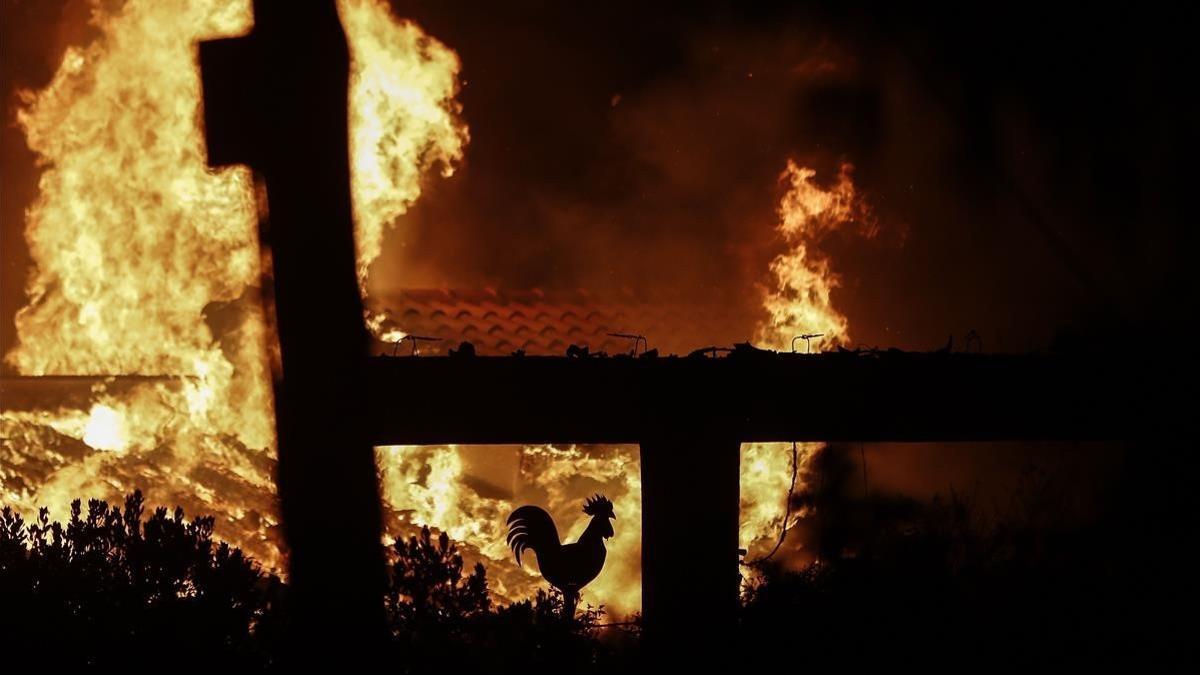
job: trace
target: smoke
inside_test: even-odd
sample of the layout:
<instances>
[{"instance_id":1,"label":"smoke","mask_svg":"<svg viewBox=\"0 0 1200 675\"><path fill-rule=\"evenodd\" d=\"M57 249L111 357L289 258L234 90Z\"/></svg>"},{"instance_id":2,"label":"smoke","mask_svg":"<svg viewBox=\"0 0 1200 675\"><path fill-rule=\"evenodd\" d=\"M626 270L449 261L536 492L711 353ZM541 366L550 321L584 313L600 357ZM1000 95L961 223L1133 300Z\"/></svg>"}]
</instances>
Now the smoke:
<instances>
[{"instance_id":1,"label":"smoke","mask_svg":"<svg viewBox=\"0 0 1200 675\"><path fill-rule=\"evenodd\" d=\"M1180 297L1178 239L1188 219L1190 153L1169 139L1195 138L1177 85L1185 35L1159 41L1161 14L1151 12L1078 26L1078 15L1037 9L1037 22L1020 6L989 9L985 19L965 9L866 14L853 8L740 7L726 2L695 3L686 11L634 2L551 8L518 1L491 9L430 2L406 3L405 10L462 55L466 84L461 96L473 143L461 175L428 191L389 242L375 278L380 286L627 289L727 304L745 304L780 243L772 235L775 177L790 157L830 178L843 160L855 165L855 183L878 212L882 235L871 243L836 237L822 243L843 281L834 301L852 324L856 343L926 349L976 328L989 352L1044 349L1065 326L1102 332L1104 316L1171 322L1168 308Z\"/></svg>"},{"instance_id":2,"label":"smoke","mask_svg":"<svg viewBox=\"0 0 1200 675\"><path fill-rule=\"evenodd\" d=\"M975 526L985 528L1008 525L1057 528L1064 531L1097 526L1118 511L1135 505L1126 503L1129 499L1145 499L1152 488L1126 494L1123 487L1131 485L1127 467L1133 455L1126 444L1112 443L930 443L842 443L819 446L804 461L801 485L793 498L794 527L775 562L793 569L814 561L855 555L876 536L897 528L901 532L931 506L956 504L966 509Z\"/></svg>"},{"instance_id":3,"label":"smoke","mask_svg":"<svg viewBox=\"0 0 1200 675\"><path fill-rule=\"evenodd\" d=\"M641 297L748 309L742 333L749 337L759 313L757 285L764 281L770 260L785 246L775 233L781 187L777 178L791 156L817 168L825 180L836 180L841 154L799 145L795 136L807 113L796 102L806 89L853 76L828 42L792 29L761 35L716 28L676 37L672 56L653 73L614 77L606 88L586 87L589 96L574 95L562 87L588 76L587 65L542 63L534 85L506 79L505 66L471 54L480 47L464 43L464 114L473 131L472 147L461 173L449 182L435 186L411 212L371 277L377 288L431 287L585 289L597 293L631 292ZM546 123L535 135L523 136L487 123L498 105L510 106L513 127L527 114ZM472 82L482 63L512 91L477 90ZM512 59L516 71L538 57L519 44ZM578 66L586 70L575 77L561 73ZM611 48L600 47L602 58L612 56Z\"/></svg>"}]
</instances>

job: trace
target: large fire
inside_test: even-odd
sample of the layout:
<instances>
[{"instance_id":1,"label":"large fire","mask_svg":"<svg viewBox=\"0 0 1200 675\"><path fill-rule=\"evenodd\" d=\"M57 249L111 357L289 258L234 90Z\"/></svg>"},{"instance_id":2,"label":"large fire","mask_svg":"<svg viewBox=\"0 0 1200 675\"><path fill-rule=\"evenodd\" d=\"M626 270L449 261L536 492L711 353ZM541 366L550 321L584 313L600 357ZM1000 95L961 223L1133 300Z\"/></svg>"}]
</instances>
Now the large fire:
<instances>
[{"instance_id":1,"label":"large fire","mask_svg":"<svg viewBox=\"0 0 1200 675\"><path fill-rule=\"evenodd\" d=\"M45 504L61 515L73 497L115 498L139 486L153 502L217 516L217 533L278 572L283 566L274 491L274 439L266 354L270 343L258 299L260 267L252 177L244 168L213 171L206 168L200 121L195 41L247 31L252 20L248 0L128 0L117 7L96 1L91 16L99 35L91 44L68 49L54 78L45 89L26 93L17 118L41 164L40 196L27 213L26 236L35 265L27 286L29 302L15 317L20 343L6 358L22 375L163 376L129 387L95 386L89 406L0 413L0 498L28 513ZM473 483L472 463L496 449L445 447L384 447L377 450L391 537L428 524L465 543L470 554L486 561L498 599L527 598L539 580L513 563L504 539L504 516L520 502L545 503L569 539L578 535L587 520L578 509L583 495L600 490L614 500L620 520L604 574L585 590L584 601L622 615L640 608L640 485L636 447L533 447L516 450L508 489L490 490ZM351 106L352 177L360 278L363 291L385 234L421 194L422 179L433 171L450 176L468 141L457 103L458 56L414 24L397 19L382 0L343 0L338 5L352 53ZM815 185L813 171L788 163L778 231L789 249L774 260L762 302L768 317L758 328L757 343L786 350L797 333L821 333L816 349L848 341L848 320L830 304L836 278L813 246L827 231L863 214L846 170L829 190ZM753 557L770 549L780 529L791 470L791 445L753 443L742 448L742 540Z\"/></svg>"},{"instance_id":2,"label":"large fire","mask_svg":"<svg viewBox=\"0 0 1200 675\"><path fill-rule=\"evenodd\" d=\"M208 170L200 124L200 91L195 44L200 39L243 33L253 24L249 0L130 0L119 4L95 2L91 19L99 35L90 45L69 48L52 82L39 92L26 92L18 120L41 163L40 196L27 213L26 236L35 265L26 288L30 301L15 317L20 343L6 358L22 375L163 375L171 377L115 395L99 389L92 409L5 414L6 455L1 476L5 501L29 510L42 503L61 510L75 496L116 497L137 485L155 501L218 515L220 534L277 570L281 565L273 482L274 442L266 353L268 341L258 297L260 266L252 176L247 169ZM420 194L422 175L435 168L448 175L466 143L466 129L457 116L457 55L410 23L397 20L382 0L345 0L339 4L351 51L352 167L360 278L364 279L385 232ZM30 423L55 429L54 449L31 438ZM59 458L31 476L31 454Z\"/></svg>"}]
</instances>

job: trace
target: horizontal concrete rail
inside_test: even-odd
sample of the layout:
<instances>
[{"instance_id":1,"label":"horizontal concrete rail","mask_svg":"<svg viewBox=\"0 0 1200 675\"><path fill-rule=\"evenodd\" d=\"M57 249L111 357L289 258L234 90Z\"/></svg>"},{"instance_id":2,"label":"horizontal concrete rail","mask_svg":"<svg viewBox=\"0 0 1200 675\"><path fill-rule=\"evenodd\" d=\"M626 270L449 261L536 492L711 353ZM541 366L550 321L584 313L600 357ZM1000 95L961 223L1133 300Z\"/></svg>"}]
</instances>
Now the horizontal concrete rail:
<instances>
[{"instance_id":1,"label":"horizontal concrete rail","mask_svg":"<svg viewBox=\"0 0 1200 675\"><path fill-rule=\"evenodd\" d=\"M507 443L633 443L675 434L681 426L743 441L840 440L882 441L1065 440L1121 440L1165 434L1178 422L1179 405L1158 382L1166 375L1160 364L1124 358L1106 361L1028 356L892 353L867 355L751 353L712 358L419 357L375 357L367 366L368 409L366 423L376 444Z\"/></svg>"}]
</instances>

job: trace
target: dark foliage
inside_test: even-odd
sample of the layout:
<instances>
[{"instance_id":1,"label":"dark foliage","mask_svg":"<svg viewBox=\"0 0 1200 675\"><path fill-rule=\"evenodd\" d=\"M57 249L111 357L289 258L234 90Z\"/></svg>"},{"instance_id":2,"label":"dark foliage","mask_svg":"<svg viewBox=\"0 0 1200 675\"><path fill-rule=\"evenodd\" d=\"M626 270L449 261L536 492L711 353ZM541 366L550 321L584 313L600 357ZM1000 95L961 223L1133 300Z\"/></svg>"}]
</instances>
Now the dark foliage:
<instances>
[{"instance_id":1,"label":"dark foliage","mask_svg":"<svg viewBox=\"0 0 1200 675\"><path fill-rule=\"evenodd\" d=\"M736 656L742 669L766 672L783 664L812 668L967 670L1164 666L1193 658L1187 617L1195 597L1195 578L1180 542L1188 541L1196 512L1195 495L1175 451L1134 449L1104 503L1084 521L1066 517L1068 485L1031 467L1022 486L1003 509L989 512L958 492L928 503L863 491L835 446L816 465L822 473L796 501L820 514L809 535L821 561L795 572L765 564L746 586ZM0 669L29 662L108 667L161 667L161 663L263 669L278 662L288 614L286 587L232 548L212 541L212 518L192 519L160 509L144 519L141 494L134 493L121 508L93 500L84 513L77 501L67 524L49 523L45 511L30 525L7 509L0 513ZM637 671L639 626L603 626L604 608L587 608L569 622L562 617L563 597L553 589L524 602L498 607L489 601L487 572L481 565L468 571L452 540L427 529L388 548L387 612L392 640L387 668L400 673L465 672L587 673Z\"/></svg>"},{"instance_id":2,"label":"dark foliage","mask_svg":"<svg viewBox=\"0 0 1200 675\"><path fill-rule=\"evenodd\" d=\"M482 564L477 564L470 575L463 577L463 560L444 531L434 543L429 527L423 527L419 536L397 540L391 550L389 586L386 604L392 626L397 635L411 635L440 630L453 634L465 623L489 612L491 605L487 587L486 571Z\"/></svg>"},{"instance_id":3,"label":"dark foliage","mask_svg":"<svg viewBox=\"0 0 1200 675\"><path fill-rule=\"evenodd\" d=\"M280 661L288 617L286 586L233 548L212 539L213 518L185 519L181 510L158 509L144 520L142 493L128 495L123 508L92 499L85 513L77 500L66 525L50 521L44 508L35 523L27 523L7 507L0 514L0 669L49 662L56 667L160 669L165 664L186 664L187 669L225 667L238 670L269 669ZM386 607L393 643L390 667L401 673L460 672L473 668L525 672L598 672L622 665L617 659L633 654L599 638L603 608L586 608L571 622L562 617L563 598L557 591L539 592L535 599L500 608L492 605L482 564L467 573L456 547L444 533L437 537L426 527L418 536L399 540L388 551L389 562Z\"/></svg>"},{"instance_id":4,"label":"dark foliage","mask_svg":"<svg viewBox=\"0 0 1200 675\"><path fill-rule=\"evenodd\" d=\"M423 528L419 536L397 541L389 550L389 580L386 606L395 644L394 664L400 672L422 673L439 671L466 672L473 670L499 672L601 672L619 665L618 658L629 658L628 649L619 653L598 636L597 624L603 616L603 608L587 608L572 621L563 619L563 597L557 590L540 591L534 599L494 609L489 599L485 568L478 563L470 574L464 574L462 557L444 532L435 540L429 528Z\"/></svg>"},{"instance_id":5,"label":"dark foliage","mask_svg":"<svg viewBox=\"0 0 1200 675\"><path fill-rule=\"evenodd\" d=\"M1193 660L1195 648L1179 612L1191 607L1195 597L1194 578L1173 548L1186 539L1178 529L1194 512L1194 498L1184 484L1179 463L1161 450L1137 447L1131 454L1121 478L1099 511L1082 520L1066 516L1070 486L1032 466L1019 489L999 512L987 511L955 491L930 503L883 496L835 499L827 495L801 495L802 500L823 505L825 520L817 530L820 560L796 572L768 566L745 590L739 642L748 666L795 662L820 667L956 670L1100 668L1157 669ZM846 461L828 457L824 462L836 468Z\"/></svg>"},{"instance_id":6,"label":"dark foliage","mask_svg":"<svg viewBox=\"0 0 1200 675\"><path fill-rule=\"evenodd\" d=\"M256 622L269 611L278 586L238 550L212 540L212 517L185 520L181 510L158 509L144 520L142 494L138 491L127 497L123 508L92 499L84 512L78 499L73 503L68 524L51 523L44 508L35 523L27 524L7 507L0 511L0 597L4 598L0 622L7 648L2 652L9 665L40 660L60 668L83 665L101 667L148 665L176 661L184 654L191 666L254 666L268 663L264 637L253 632Z\"/></svg>"}]
</instances>

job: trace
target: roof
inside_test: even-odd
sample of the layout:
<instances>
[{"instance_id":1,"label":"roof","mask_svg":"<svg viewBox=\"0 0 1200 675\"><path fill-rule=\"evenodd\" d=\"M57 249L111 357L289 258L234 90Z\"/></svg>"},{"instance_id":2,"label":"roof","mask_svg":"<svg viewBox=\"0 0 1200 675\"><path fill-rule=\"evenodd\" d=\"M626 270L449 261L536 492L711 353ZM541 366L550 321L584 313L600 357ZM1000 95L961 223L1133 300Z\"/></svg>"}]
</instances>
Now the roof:
<instances>
[{"instance_id":1,"label":"roof","mask_svg":"<svg viewBox=\"0 0 1200 675\"><path fill-rule=\"evenodd\" d=\"M470 290L407 290L376 300L385 316L384 329L397 328L409 334L439 338L437 342L422 342L417 346L421 354L440 355L464 341L471 342L479 355L507 355L521 349L530 355L563 355L571 344L586 347L592 352L621 353L633 349L633 339L610 336L610 332L645 336L647 342L639 350L658 348L662 353L686 353L697 348L712 345L726 345L750 339L756 318L746 310L677 301L648 301L629 295L599 296L583 291L562 292ZM395 346L380 344L375 351L385 354ZM397 348L411 350L407 344Z\"/></svg>"}]
</instances>

